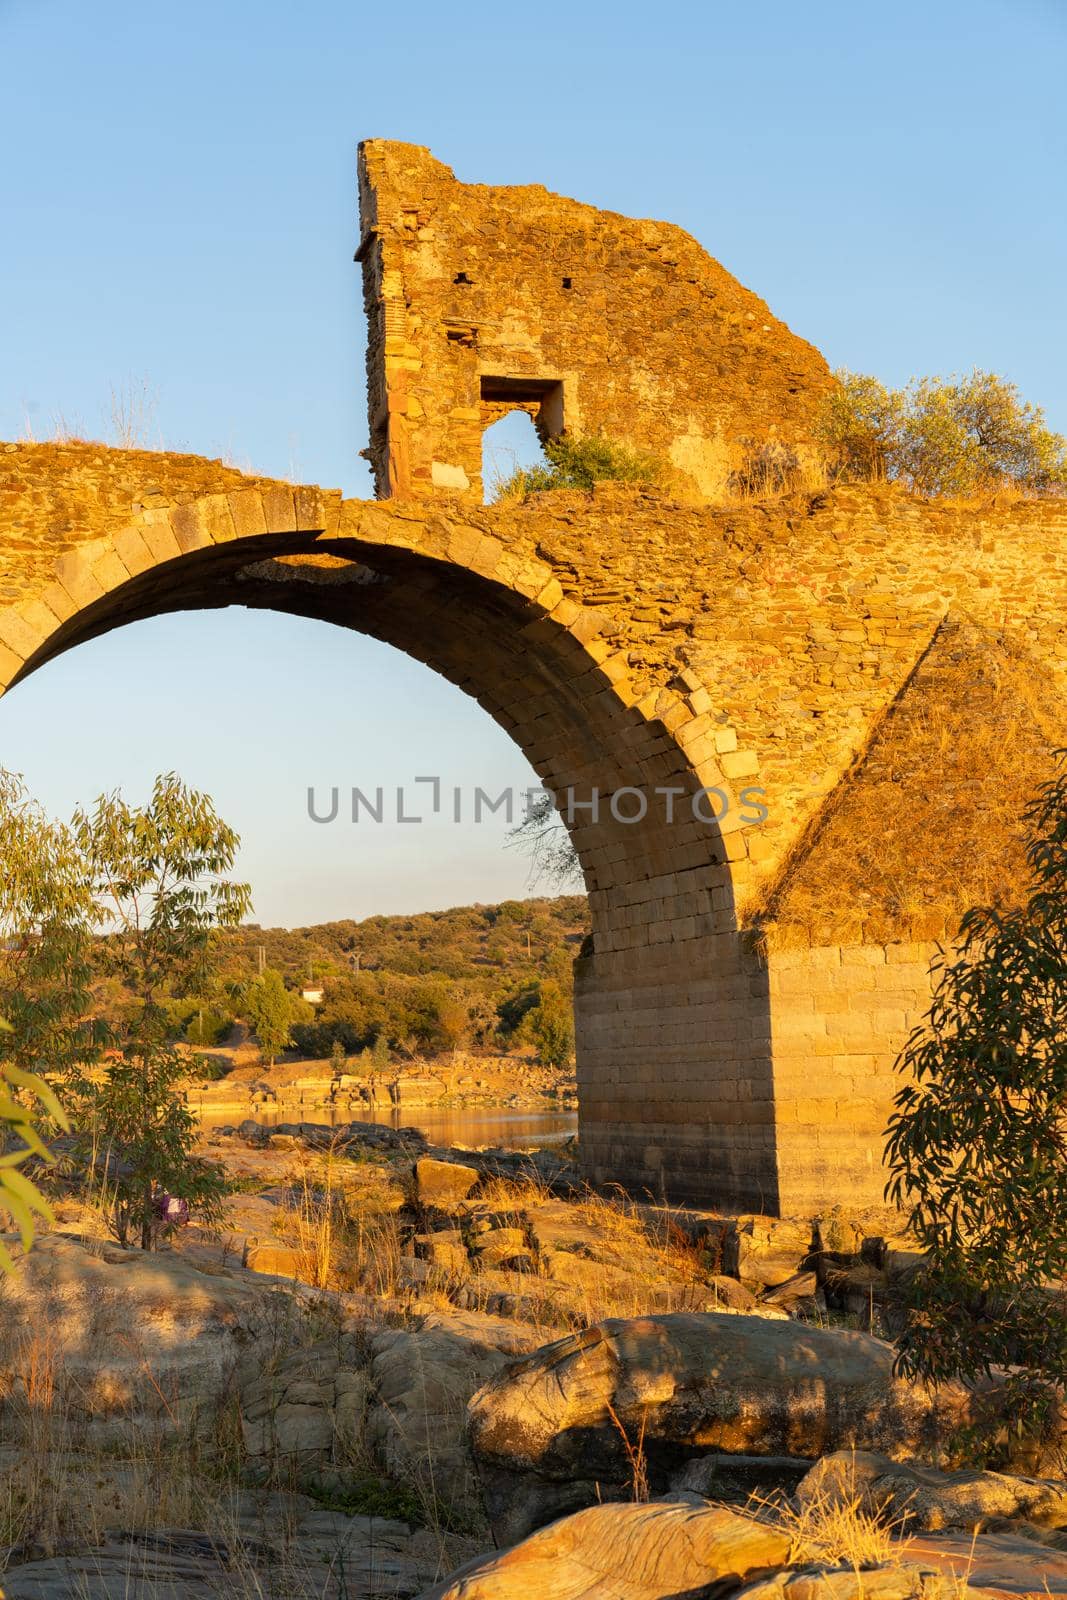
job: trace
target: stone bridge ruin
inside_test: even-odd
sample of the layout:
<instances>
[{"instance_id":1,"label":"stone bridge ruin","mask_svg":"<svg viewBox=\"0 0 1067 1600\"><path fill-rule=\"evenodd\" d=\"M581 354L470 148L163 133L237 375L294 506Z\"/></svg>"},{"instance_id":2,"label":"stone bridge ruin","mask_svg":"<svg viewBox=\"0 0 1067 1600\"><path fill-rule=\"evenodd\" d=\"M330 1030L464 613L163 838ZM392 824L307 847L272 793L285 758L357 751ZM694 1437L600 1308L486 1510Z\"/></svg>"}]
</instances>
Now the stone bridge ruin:
<instances>
[{"instance_id":1,"label":"stone bridge ruin","mask_svg":"<svg viewBox=\"0 0 1067 1600\"><path fill-rule=\"evenodd\" d=\"M72 443L0 445L0 686L9 687L61 652L120 624L174 610L242 605L285 611L350 627L397 646L472 695L512 736L548 788L600 806L575 809L571 831L589 893L593 936L575 966L581 1157L590 1180L733 1209L791 1212L880 1201L882 1140L898 1050L929 1002L929 961L970 902L1019 885L1024 873L1019 814L1063 741L1067 503L1048 500L961 507L914 500L891 486L845 488L730 506L724 492L744 453L774 440L803 459L819 398L833 381L821 359L678 229L601 214L543 191L463 186L423 149L374 141L361 149L362 264L369 317L370 450L378 501L245 475L203 458ZM594 431L655 452L669 467L663 491L609 484L484 507L479 476L481 431L515 406L534 414L543 433Z\"/></svg>"}]
</instances>

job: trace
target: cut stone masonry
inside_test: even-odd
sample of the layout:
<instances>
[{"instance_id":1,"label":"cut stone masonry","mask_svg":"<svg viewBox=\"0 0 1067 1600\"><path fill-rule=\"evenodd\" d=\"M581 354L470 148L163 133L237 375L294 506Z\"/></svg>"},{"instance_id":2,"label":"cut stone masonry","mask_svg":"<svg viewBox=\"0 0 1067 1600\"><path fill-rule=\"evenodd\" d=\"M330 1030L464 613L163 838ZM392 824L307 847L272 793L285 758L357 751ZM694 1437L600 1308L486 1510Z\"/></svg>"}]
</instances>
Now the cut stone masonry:
<instances>
[{"instance_id":1,"label":"cut stone masonry","mask_svg":"<svg viewBox=\"0 0 1067 1600\"><path fill-rule=\"evenodd\" d=\"M1067 640L1067 502L1048 500L964 507L917 501L890 487L851 488L738 507L711 505L748 449L775 440L803 457L819 400L832 381L821 358L677 229L599 213L543 191L462 185L423 149L372 142L361 150L364 279L369 315L370 452L382 498L373 502L243 474L201 458L79 444L0 446L0 687L9 687L62 651L121 624L169 611L240 604L324 619L384 640L449 678L509 732L548 788L602 804L576 812L572 835L589 891L593 939L575 966L581 1160L592 1181L744 1211L797 1211L882 1200L882 1140L898 1050L929 1004L929 961L965 906L988 895L990 862L1019 863L1021 812L1062 737ZM657 492L612 484L483 507L479 454L484 426L515 406L533 413L543 434L599 432L668 460L674 479ZM989 727L984 774L958 771L949 758L977 708ZM864 882L873 849L892 876L892 893ZM938 772L914 770L913 749L936 753ZM655 791L673 790L673 821Z\"/></svg>"}]
</instances>

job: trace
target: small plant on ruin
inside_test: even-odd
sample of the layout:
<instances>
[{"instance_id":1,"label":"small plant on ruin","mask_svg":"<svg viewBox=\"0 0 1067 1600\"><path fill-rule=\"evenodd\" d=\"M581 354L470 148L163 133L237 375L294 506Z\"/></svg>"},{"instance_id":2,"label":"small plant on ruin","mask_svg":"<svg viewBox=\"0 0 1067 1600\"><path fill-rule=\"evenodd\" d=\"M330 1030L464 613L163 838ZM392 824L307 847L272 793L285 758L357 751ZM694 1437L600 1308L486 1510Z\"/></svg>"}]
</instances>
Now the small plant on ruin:
<instances>
[{"instance_id":1,"label":"small plant on ruin","mask_svg":"<svg viewBox=\"0 0 1067 1600\"><path fill-rule=\"evenodd\" d=\"M889 1200L910 1210L912 1227L928 1258L906 1291L898 1364L904 1374L935 1383L958 1379L975 1389L976 1429L964 1445L981 1445L987 1460L1005 1459L1022 1443L1053 1438L1067 1393L1067 929L1067 770L1062 770L1027 809L1033 891L1022 909L975 908L962 920L956 958L941 961L928 1019L909 1041L899 1064L908 1080L898 1092L888 1131ZM991 1390L987 1384L996 1369L1000 1380Z\"/></svg>"},{"instance_id":2,"label":"small plant on ruin","mask_svg":"<svg viewBox=\"0 0 1067 1600\"><path fill-rule=\"evenodd\" d=\"M89 871L98 916L107 930L100 942L99 961L105 975L121 982L134 1000L115 1029L115 1048L98 1075L76 1074L72 1082L80 1152L101 1184L111 1227L122 1244L135 1237L146 1250L153 1245L157 1198L169 1193L211 1215L225 1189L220 1170L195 1155L196 1122L181 1088L187 1065L173 1042L169 1001L175 995L204 992L217 930L239 924L249 905L248 887L229 880L239 840L217 816L210 800L170 774L157 778L149 805L131 808L118 794L102 796L91 813L77 812L73 830Z\"/></svg>"},{"instance_id":3,"label":"small plant on ruin","mask_svg":"<svg viewBox=\"0 0 1067 1600\"><path fill-rule=\"evenodd\" d=\"M616 481L649 486L655 485L662 477L662 469L654 457L597 435L575 438L565 434L547 442L544 447L546 465L519 469L500 485L495 496L497 500L520 498L555 489L575 489L591 491L598 482Z\"/></svg>"},{"instance_id":4,"label":"small plant on ruin","mask_svg":"<svg viewBox=\"0 0 1067 1600\"><path fill-rule=\"evenodd\" d=\"M839 481L897 481L921 495L970 497L1008 488L1027 495L1067 493L1067 439L1048 429L1042 409L1023 401L1015 385L995 374L975 370L967 376L917 378L902 390L891 390L872 377L839 370L837 388L825 398L816 430L831 474Z\"/></svg>"}]
</instances>

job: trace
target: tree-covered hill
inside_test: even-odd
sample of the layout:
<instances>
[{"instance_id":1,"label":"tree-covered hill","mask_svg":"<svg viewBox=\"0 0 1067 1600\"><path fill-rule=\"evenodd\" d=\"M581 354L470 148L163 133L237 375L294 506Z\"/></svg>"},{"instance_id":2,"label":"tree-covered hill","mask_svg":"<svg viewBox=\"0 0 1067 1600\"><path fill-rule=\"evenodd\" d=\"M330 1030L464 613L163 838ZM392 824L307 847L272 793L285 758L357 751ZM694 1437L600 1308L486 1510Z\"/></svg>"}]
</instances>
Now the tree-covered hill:
<instances>
[{"instance_id":1,"label":"tree-covered hill","mask_svg":"<svg viewBox=\"0 0 1067 1600\"><path fill-rule=\"evenodd\" d=\"M589 926L586 897L573 895L461 907L406 916L373 916L362 921L346 920L293 929L246 926L224 935L223 967L236 978L256 969L261 948L265 965L280 972L291 986L310 978L325 980L359 971L376 971L415 976L440 975L459 980L506 980L507 984L548 977L570 984L570 965Z\"/></svg>"}]
</instances>

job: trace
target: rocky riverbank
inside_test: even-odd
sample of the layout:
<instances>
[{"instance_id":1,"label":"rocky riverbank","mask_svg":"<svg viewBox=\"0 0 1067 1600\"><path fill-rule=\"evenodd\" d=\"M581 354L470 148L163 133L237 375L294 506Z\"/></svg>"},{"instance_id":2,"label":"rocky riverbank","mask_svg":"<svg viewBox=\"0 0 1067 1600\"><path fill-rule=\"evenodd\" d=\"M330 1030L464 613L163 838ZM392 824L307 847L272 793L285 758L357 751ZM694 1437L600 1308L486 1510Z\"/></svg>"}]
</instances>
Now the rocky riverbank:
<instances>
[{"instance_id":1,"label":"rocky riverbank","mask_svg":"<svg viewBox=\"0 0 1067 1600\"><path fill-rule=\"evenodd\" d=\"M190 1075L186 1093L191 1108L209 1124L231 1115L235 1121L268 1114L298 1121L326 1113L333 1119L388 1113L404 1114L429 1108L458 1110L493 1107L570 1110L578 1107L574 1073L542 1065L530 1051L474 1055L463 1051L445 1058L411 1062L374 1077L355 1071L336 1071L329 1060L283 1060L268 1067L253 1047L237 1048L190 1051ZM212 1076L196 1071L209 1065Z\"/></svg>"},{"instance_id":2,"label":"rocky riverbank","mask_svg":"<svg viewBox=\"0 0 1067 1600\"><path fill-rule=\"evenodd\" d=\"M952 1434L969 1415L967 1395L950 1387L933 1394L892 1374L892 1285L916 1263L894 1213L783 1220L670 1211L586 1194L564 1154L432 1151L418 1134L374 1126L265 1128L251 1121L207 1145L238 1185L220 1230L187 1229L157 1254L123 1250L103 1239L95 1214L71 1198L5 1287L0 1360L0 1507L7 1600L191 1599L226 1594L493 1600L650 1600L737 1595L813 1600L963 1596L969 1586L1011 1593L1067 1593L1067 1491L1051 1458L1001 1473L947 1470Z\"/></svg>"}]
</instances>

